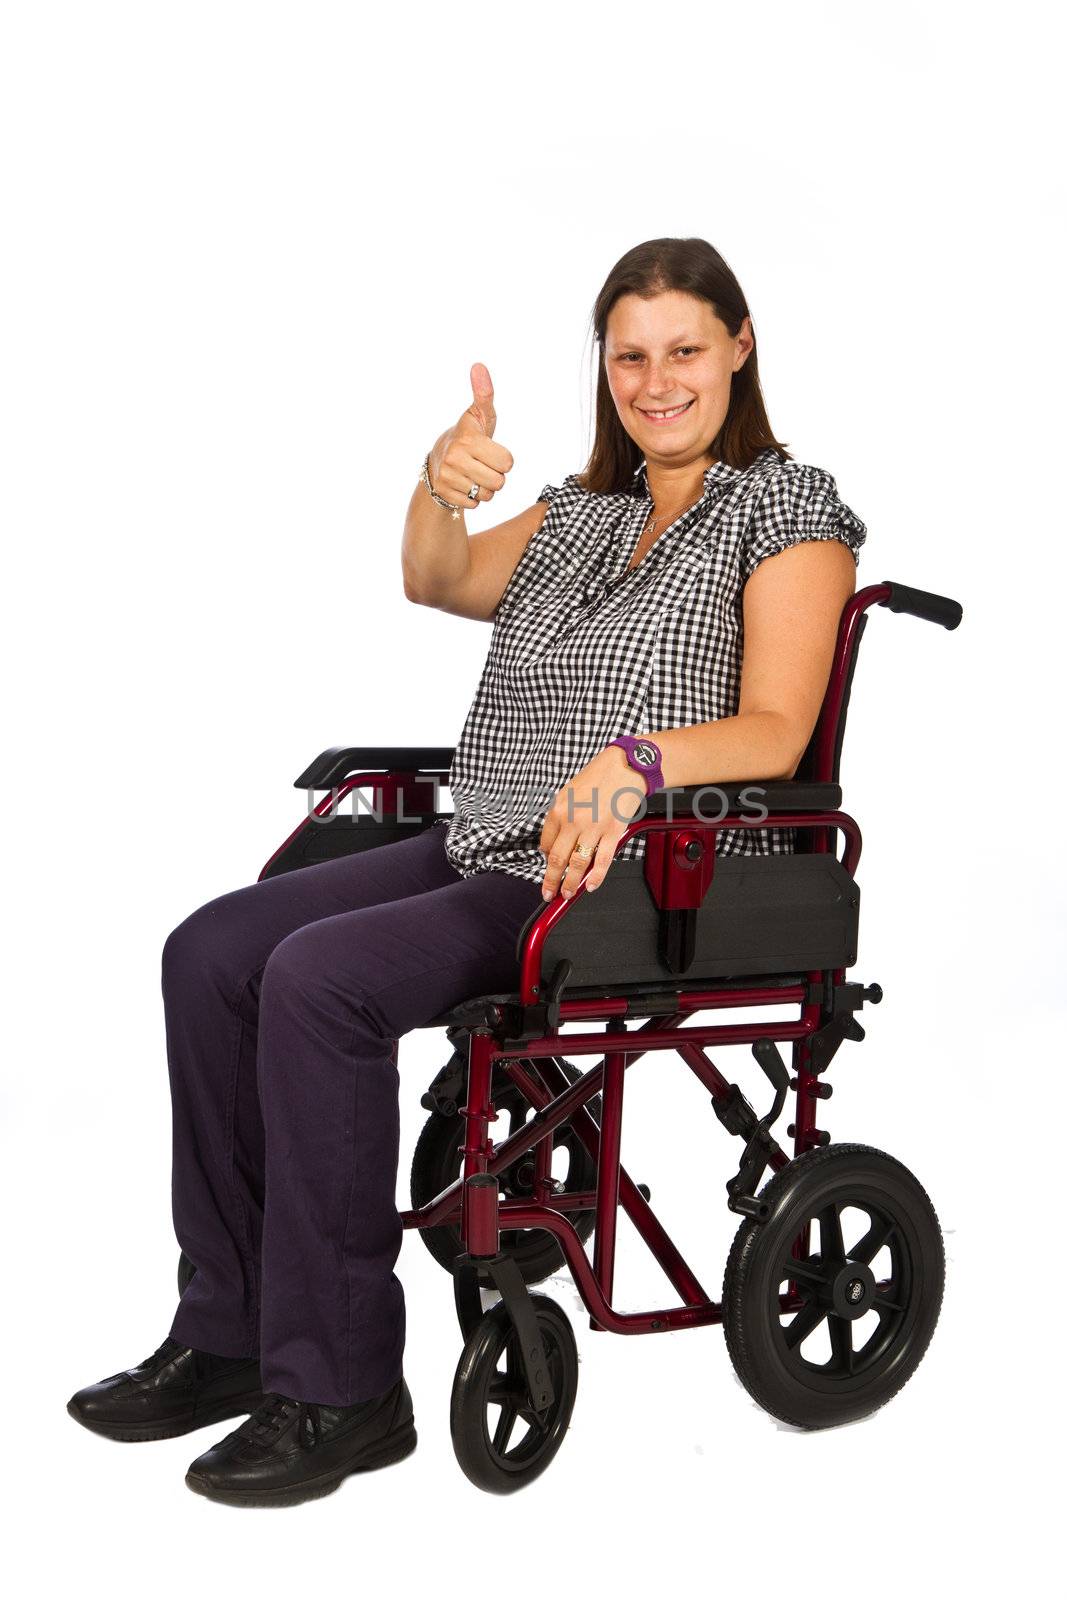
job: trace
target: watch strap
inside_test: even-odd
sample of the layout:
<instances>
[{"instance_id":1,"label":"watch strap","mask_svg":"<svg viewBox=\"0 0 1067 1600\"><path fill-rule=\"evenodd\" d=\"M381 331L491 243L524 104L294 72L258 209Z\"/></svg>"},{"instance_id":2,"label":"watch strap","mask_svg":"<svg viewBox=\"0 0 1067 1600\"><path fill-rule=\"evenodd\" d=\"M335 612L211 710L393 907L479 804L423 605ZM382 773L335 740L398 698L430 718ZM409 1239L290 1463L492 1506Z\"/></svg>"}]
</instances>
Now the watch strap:
<instances>
[{"instance_id":1,"label":"watch strap","mask_svg":"<svg viewBox=\"0 0 1067 1600\"><path fill-rule=\"evenodd\" d=\"M646 779L646 797L665 786L662 770L662 753L659 746L652 740L638 736L620 735L609 742L609 746L616 745L622 748L632 769L640 773Z\"/></svg>"}]
</instances>

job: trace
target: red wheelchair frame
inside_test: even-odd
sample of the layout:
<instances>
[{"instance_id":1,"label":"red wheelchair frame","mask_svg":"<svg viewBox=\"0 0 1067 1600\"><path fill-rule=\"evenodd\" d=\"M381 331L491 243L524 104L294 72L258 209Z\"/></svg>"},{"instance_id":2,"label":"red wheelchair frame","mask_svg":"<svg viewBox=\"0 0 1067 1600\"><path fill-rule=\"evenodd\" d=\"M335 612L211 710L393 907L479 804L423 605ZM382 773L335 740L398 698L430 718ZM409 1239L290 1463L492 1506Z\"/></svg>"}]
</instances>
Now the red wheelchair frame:
<instances>
[{"instance_id":1,"label":"red wheelchair frame","mask_svg":"<svg viewBox=\"0 0 1067 1600\"><path fill-rule=\"evenodd\" d=\"M855 1011L882 998L880 987L846 982L846 964L750 981L714 978L691 985L678 970L692 954L695 918L714 915L715 837L723 828L797 827L799 851L836 858L836 833L844 835L843 867L855 929L861 829L840 806L839 768L848 700L867 611L876 604L955 629L963 609L953 600L887 581L858 591L844 607L824 701L812 738L794 779L724 786L730 809L714 821L700 816L692 800L707 787L659 792L619 841L646 836L643 878L679 963L645 989L567 997L570 961L546 968L548 938L579 908L585 887L538 910L522 932L517 994L474 997L431 1023L468 1042L461 1175L433 1198L402 1213L405 1228L423 1231L457 1223L462 1248L453 1265L457 1311L465 1342L453 1392L451 1428L458 1458L472 1481L498 1493L516 1489L545 1469L568 1426L577 1372L573 1335L558 1305L532 1294L500 1240L500 1230L542 1230L555 1240L596 1331L638 1335L727 1322L727 1343L743 1382L768 1410L808 1428L864 1416L894 1394L921 1359L937 1319L944 1270L940 1231L925 1193L902 1165L864 1145L828 1147L830 1135L817 1127L817 1103L832 1093L823 1076L841 1040L865 1037ZM721 1303L702 1285L620 1160L625 1073L647 1051L675 1050L709 1093L719 1120L746 1145L726 1203L742 1218ZM451 752L337 750L326 751L296 783L332 791L268 861L259 877L300 865L314 829L356 788L372 788L383 821L410 807L435 821L436 784L427 769L442 769ZM611 1305L620 1205L677 1292L680 1304L624 1314ZM748 1044L775 1091L772 1109L762 1118L708 1057L707 1047ZM493 1067L500 1067L534 1110L534 1117L496 1147L491 1136ZM552 1173L553 1137L568 1126L596 1169L596 1185L563 1192ZM791 1350L781 1317L827 1326L835 1355L820 1366ZM692 1024L693 1013L797 1003L796 1021ZM875 1344L894 1327L894 1337L863 1366L850 1324L870 1310L876 1318ZM853 1248L844 1245L839 1218L850 1205L866 1211L871 1227ZM500 1176L532 1156L528 1196L501 1198ZM790 1157L770 1132L791 1090L795 1094ZM559 1061L564 1056L604 1058L573 1082ZM591 1262L572 1218L577 1212L595 1217ZM739 805L740 792L763 795L768 814L755 821ZM606 1030L563 1033L564 1025L597 1022ZM485 1310L480 1290L496 1287L501 1303ZM873 1261L889 1259L890 1277L876 1276ZM792 1075L776 1047L791 1044ZM510 1437L521 1419L526 1431L518 1445ZM596 1096L601 1106L599 1125L589 1108ZM611 870L596 899L609 893Z\"/></svg>"}]
</instances>

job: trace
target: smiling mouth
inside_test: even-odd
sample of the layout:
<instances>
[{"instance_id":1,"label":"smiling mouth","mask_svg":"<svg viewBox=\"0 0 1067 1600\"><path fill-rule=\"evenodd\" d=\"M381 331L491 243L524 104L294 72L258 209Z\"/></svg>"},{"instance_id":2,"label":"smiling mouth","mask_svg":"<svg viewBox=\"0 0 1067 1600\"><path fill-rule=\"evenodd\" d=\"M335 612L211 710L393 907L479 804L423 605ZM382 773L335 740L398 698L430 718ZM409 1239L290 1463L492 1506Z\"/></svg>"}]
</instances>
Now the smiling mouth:
<instances>
[{"instance_id":1,"label":"smiling mouth","mask_svg":"<svg viewBox=\"0 0 1067 1600\"><path fill-rule=\"evenodd\" d=\"M655 421L668 421L683 414L695 403L695 398L679 406L670 408L666 410L650 410L646 408L637 408L644 415Z\"/></svg>"}]
</instances>

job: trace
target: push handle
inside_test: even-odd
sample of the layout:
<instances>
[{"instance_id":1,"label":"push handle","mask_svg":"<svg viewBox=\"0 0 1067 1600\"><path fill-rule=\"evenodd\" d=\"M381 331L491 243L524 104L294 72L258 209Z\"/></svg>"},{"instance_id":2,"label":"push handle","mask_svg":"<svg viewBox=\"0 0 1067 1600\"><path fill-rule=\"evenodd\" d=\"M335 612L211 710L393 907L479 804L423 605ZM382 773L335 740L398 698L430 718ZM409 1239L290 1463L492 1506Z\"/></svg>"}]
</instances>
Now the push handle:
<instances>
[{"instance_id":1,"label":"push handle","mask_svg":"<svg viewBox=\"0 0 1067 1600\"><path fill-rule=\"evenodd\" d=\"M886 580L881 585L890 592L878 603L895 612L903 612L931 622L939 624L950 630L958 626L962 618L962 607L960 603L950 598Z\"/></svg>"}]
</instances>

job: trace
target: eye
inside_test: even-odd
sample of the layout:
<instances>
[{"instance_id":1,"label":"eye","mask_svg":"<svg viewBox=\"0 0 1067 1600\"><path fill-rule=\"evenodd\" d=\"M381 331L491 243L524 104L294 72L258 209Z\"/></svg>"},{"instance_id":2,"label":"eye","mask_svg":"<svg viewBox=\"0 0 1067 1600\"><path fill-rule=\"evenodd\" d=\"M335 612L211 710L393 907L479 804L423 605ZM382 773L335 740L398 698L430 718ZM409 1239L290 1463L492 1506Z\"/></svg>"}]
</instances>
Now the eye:
<instances>
[{"instance_id":1,"label":"eye","mask_svg":"<svg viewBox=\"0 0 1067 1600\"><path fill-rule=\"evenodd\" d=\"M681 352L684 353L686 352L695 353L698 347L692 346L686 346L682 347L679 347Z\"/></svg>"}]
</instances>

